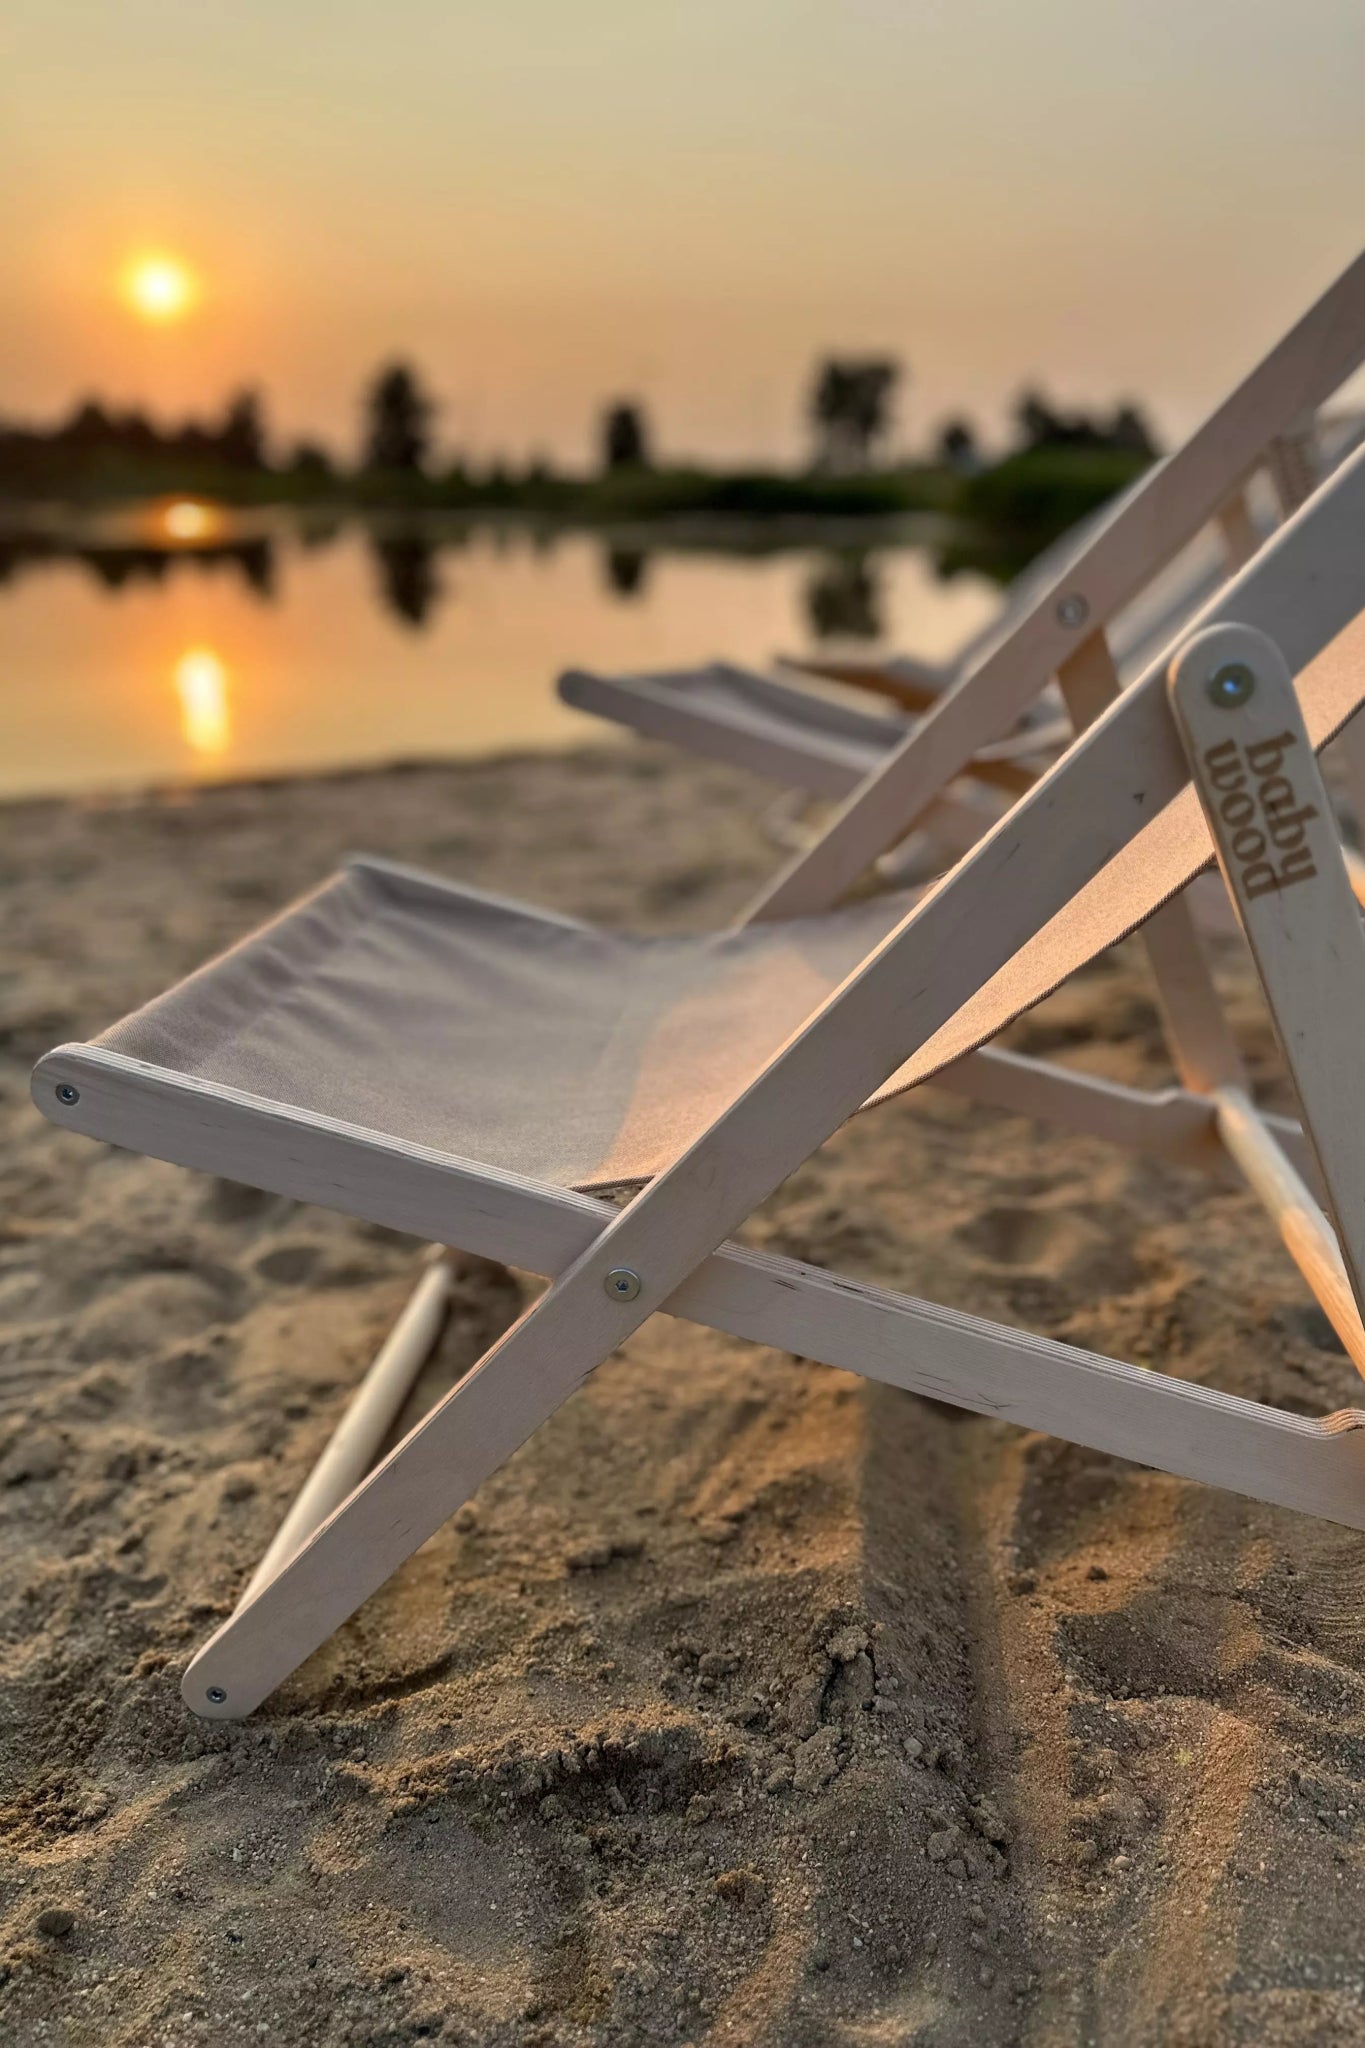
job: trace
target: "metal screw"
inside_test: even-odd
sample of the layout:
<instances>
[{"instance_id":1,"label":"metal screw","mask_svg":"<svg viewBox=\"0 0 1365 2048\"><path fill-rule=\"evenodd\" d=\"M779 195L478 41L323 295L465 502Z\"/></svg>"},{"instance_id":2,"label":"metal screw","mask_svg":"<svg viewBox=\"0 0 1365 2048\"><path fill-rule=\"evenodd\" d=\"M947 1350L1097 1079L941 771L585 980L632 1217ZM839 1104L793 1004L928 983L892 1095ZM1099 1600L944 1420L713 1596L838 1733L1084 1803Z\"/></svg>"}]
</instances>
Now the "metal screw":
<instances>
[{"instance_id":1,"label":"metal screw","mask_svg":"<svg viewBox=\"0 0 1365 2048\"><path fill-rule=\"evenodd\" d=\"M206 1699L215 1706L225 1704L227 1697L225 1689L217 1685L212 1685L206 1689Z\"/></svg>"},{"instance_id":2,"label":"metal screw","mask_svg":"<svg viewBox=\"0 0 1365 2048\"><path fill-rule=\"evenodd\" d=\"M1206 688L1210 701L1219 708L1234 709L1245 705L1254 693L1255 677L1250 668L1242 663L1228 663L1213 671L1207 679Z\"/></svg>"},{"instance_id":3,"label":"metal screw","mask_svg":"<svg viewBox=\"0 0 1365 2048\"><path fill-rule=\"evenodd\" d=\"M58 1100L65 1106L72 1106L80 1100L80 1092L74 1085L67 1083L61 1083L56 1086L55 1092Z\"/></svg>"},{"instance_id":4,"label":"metal screw","mask_svg":"<svg viewBox=\"0 0 1365 2048\"><path fill-rule=\"evenodd\" d=\"M639 1275L631 1269L622 1267L610 1270L604 1279L604 1290L611 1298L623 1301L632 1301L640 1295L642 1282Z\"/></svg>"},{"instance_id":5,"label":"metal screw","mask_svg":"<svg viewBox=\"0 0 1365 2048\"><path fill-rule=\"evenodd\" d=\"M1061 599L1056 606L1056 617L1064 627L1075 628L1083 624L1089 616L1090 607L1086 598L1079 594L1071 594Z\"/></svg>"}]
</instances>

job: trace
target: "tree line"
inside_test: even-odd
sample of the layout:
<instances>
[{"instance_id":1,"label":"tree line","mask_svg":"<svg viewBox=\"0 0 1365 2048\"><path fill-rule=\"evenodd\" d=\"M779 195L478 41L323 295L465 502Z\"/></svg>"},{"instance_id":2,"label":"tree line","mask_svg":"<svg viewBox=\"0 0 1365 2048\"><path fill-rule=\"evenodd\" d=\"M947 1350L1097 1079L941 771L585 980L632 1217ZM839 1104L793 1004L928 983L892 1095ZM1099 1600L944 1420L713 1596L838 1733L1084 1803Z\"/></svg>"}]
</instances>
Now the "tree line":
<instances>
[{"instance_id":1,"label":"tree line","mask_svg":"<svg viewBox=\"0 0 1365 2048\"><path fill-rule=\"evenodd\" d=\"M359 460L349 469L316 440L272 447L264 402L258 392L247 388L232 395L216 417L160 427L141 409L117 409L87 398L52 429L0 423L0 492L15 494L79 483L102 472L135 480L139 472L286 479L315 492L348 477L420 480L470 474L459 458L441 468L437 441L438 401L415 367L397 360L376 371L362 393ZM804 411L811 439L810 472L836 480L893 468L930 467L969 477L989 464L978 431L965 416L943 422L916 464L894 458L898 399L909 379L901 363L889 357L839 355L820 361L808 389ZM1013 408L1014 454L1061 450L1100 452L1146 462L1159 451L1141 408L1125 401L1106 414L1058 410L1038 389L1023 391ZM652 421L640 399L621 397L601 408L596 431L597 475L624 478L688 466L660 461ZM544 459L529 463L521 480L532 485L553 479L552 465ZM493 493L514 480L506 464L494 463L482 480Z\"/></svg>"}]
</instances>

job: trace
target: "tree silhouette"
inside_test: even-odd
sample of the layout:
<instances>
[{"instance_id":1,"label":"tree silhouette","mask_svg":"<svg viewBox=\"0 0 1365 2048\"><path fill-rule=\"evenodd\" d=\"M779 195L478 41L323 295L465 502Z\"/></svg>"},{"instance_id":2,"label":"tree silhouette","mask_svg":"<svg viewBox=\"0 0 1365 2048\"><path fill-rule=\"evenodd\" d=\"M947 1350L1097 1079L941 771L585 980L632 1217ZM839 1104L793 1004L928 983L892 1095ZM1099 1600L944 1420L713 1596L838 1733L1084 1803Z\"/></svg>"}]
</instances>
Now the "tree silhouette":
<instances>
[{"instance_id":1,"label":"tree silhouette","mask_svg":"<svg viewBox=\"0 0 1365 2048\"><path fill-rule=\"evenodd\" d=\"M379 372L365 394L365 467L374 470L421 472L430 453L431 425L436 408L433 401L426 395L415 372L405 364L393 363Z\"/></svg>"},{"instance_id":2,"label":"tree silhouette","mask_svg":"<svg viewBox=\"0 0 1365 2048\"><path fill-rule=\"evenodd\" d=\"M1110 429L1110 436L1115 446L1127 449L1150 460L1155 460L1159 452L1159 447L1146 416L1138 406L1130 402L1121 404L1115 411Z\"/></svg>"},{"instance_id":3,"label":"tree silhouette","mask_svg":"<svg viewBox=\"0 0 1365 2048\"><path fill-rule=\"evenodd\" d=\"M902 373L900 364L889 358L830 358L822 363L810 396L809 414L816 441L817 465L837 470L867 468L874 446L885 438L892 424L892 398Z\"/></svg>"},{"instance_id":4,"label":"tree silhouette","mask_svg":"<svg viewBox=\"0 0 1365 2048\"><path fill-rule=\"evenodd\" d=\"M1021 393L1014 407L1014 417L1022 447L1031 448L1062 444L1071 438L1068 423L1035 388L1029 387Z\"/></svg>"},{"instance_id":5,"label":"tree silhouette","mask_svg":"<svg viewBox=\"0 0 1365 2048\"><path fill-rule=\"evenodd\" d=\"M635 401L615 401L604 409L601 425L601 452L602 468L606 471L651 467L649 436L643 408Z\"/></svg>"},{"instance_id":6,"label":"tree silhouette","mask_svg":"<svg viewBox=\"0 0 1365 2048\"><path fill-rule=\"evenodd\" d=\"M1152 461L1159 452L1157 442L1143 413L1133 402L1122 402L1108 419L1081 411L1070 413L1059 412L1034 387L1022 391L1013 411L1022 449L1064 447L1121 450Z\"/></svg>"},{"instance_id":7,"label":"tree silhouette","mask_svg":"<svg viewBox=\"0 0 1365 2048\"><path fill-rule=\"evenodd\" d=\"M292 471L298 478L320 483L331 479L334 474L332 460L327 450L321 444L307 440L301 440L294 449L290 464Z\"/></svg>"},{"instance_id":8,"label":"tree silhouette","mask_svg":"<svg viewBox=\"0 0 1365 2048\"><path fill-rule=\"evenodd\" d=\"M938 436L935 456L939 463L962 473L970 473L980 465L981 457L975 431L966 418L954 417L943 424Z\"/></svg>"},{"instance_id":9,"label":"tree silhouette","mask_svg":"<svg viewBox=\"0 0 1365 2048\"><path fill-rule=\"evenodd\" d=\"M265 429L262 403L258 393L248 389L238 393L230 400L216 438L216 452L220 458L236 467L255 469L265 465Z\"/></svg>"}]
</instances>

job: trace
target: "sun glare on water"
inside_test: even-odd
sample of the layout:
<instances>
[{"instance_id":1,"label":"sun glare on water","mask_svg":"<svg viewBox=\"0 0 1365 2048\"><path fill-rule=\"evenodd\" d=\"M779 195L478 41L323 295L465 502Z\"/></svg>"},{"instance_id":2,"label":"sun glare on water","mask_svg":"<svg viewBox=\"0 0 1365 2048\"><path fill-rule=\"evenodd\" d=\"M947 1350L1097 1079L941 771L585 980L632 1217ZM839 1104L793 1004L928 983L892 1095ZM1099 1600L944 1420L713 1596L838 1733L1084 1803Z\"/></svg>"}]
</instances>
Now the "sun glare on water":
<instances>
[{"instance_id":1,"label":"sun glare on water","mask_svg":"<svg viewBox=\"0 0 1365 2048\"><path fill-rule=\"evenodd\" d=\"M122 279L122 295L132 311L149 322L166 323L179 319L191 309L199 293L193 273L178 258L165 254L147 254L133 258L125 268Z\"/></svg>"},{"instance_id":2,"label":"sun glare on water","mask_svg":"<svg viewBox=\"0 0 1365 2048\"><path fill-rule=\"evenodd\" d=\"M219 523L215 508L202 502L193 500L175 500L165 507L161 514L161 522L166 536L173 541L184 543L208 540L214 535Z\"/></svg>"},{"instance_id":3,"label":"sun glare on water","mask_svg":"<svg viewBox=\"0 0 1365 2048\"><path fill-rule=\"evenodd\" d=\"M227 691L228 676L224 663L211 649L195 648L184 653L174 666L174 682L180 705L182 735L191 749L199 755L215 755L224 752L230 738Z\"/></svg>"}]
</instances>

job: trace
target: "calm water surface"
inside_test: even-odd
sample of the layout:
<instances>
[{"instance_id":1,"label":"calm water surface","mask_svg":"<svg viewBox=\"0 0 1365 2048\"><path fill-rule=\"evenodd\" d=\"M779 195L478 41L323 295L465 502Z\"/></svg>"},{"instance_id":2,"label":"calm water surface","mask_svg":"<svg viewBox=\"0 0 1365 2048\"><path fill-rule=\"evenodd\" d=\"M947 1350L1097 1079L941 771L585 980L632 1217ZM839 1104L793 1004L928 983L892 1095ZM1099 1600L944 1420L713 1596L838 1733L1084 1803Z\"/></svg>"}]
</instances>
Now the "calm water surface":
<instances>
[{"instance_id":1,"label":"calm water surface","mask_svg":"<svg viewBox=\"0 0 1365 2048\"><path fill-rule=\"evenodd\" d=\"M518 528L464 530L437 522L380 526L271 516L232 521L214 508L182 502L122 514L73 537L54 528L0 538L0 793L11 795L289 772L405 758L478 754L603 738L611 729L558 703L553 678L567 664L622 671L691 664L719 655L754 665L813 645L906 648L932 659L949 655L989 614L997 600L988 583L972 576L941 583L927 553L909 546L803 547L761 556L665 545L643 549L580 534L538 537Z\"/></svg>"}]
</instances>

